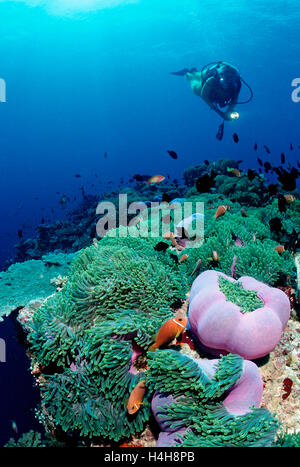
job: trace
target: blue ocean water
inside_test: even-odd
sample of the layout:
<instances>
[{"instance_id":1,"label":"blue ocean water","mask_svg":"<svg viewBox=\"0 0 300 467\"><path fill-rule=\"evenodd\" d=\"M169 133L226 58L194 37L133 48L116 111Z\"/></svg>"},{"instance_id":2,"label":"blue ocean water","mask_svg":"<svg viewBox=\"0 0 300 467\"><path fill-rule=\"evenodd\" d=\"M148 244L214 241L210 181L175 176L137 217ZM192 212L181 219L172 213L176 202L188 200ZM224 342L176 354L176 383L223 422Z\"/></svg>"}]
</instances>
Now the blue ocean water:
<instances>
[{"instance_id":1,"label":"blue ocean water","mask_svg":"<svg viewBox=\"0 0 300 467\"><path fill-rule=\"evenodd\" d=\"M253 146L255 141L269 146L271 150L268 160L280 165L280 153L284 152L293 165L299 158L300 149L299 120L300 104L292 101L292 81L300 75L299 9L297 1L245 0L116 0L26 0L0 1L0 78L6 81L6 102L0 102L0 196L2 208L0 230L0 264L14 256L18 230L22 229L25 238L33 235L42 218L50 222L65 217L67 211L59 202L63 194L72 200L67 208L76 204L83 184L87 193L103 193L108 187L117 185L121 177L130 178L134 173L167 174L178 179L186 167L222 157L243 160L242 168L259 168ZM185 67L200 67L215 60L226 60L237 66L244 78L252 87L255 97L250 104L240 107L240 120L227 124L223 141L219 143L215 136L220 120L190 89L186 79L168 74ZM166 149L174 149L179 155L178 161L171 159ZM236 145L232 139L232 132L238 132L240 142ZM291 141L295 151L289 151Z\"/></svg>"}]
</instances>

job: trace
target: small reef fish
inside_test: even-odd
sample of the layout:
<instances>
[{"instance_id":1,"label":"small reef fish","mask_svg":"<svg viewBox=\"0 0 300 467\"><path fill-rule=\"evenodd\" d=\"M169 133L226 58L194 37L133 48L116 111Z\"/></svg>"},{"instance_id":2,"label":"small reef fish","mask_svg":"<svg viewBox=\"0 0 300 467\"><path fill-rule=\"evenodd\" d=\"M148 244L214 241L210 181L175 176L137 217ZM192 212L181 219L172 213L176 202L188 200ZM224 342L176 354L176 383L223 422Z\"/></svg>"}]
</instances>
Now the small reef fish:
<instances>
[{"instance_id":1,"label":"small reef fish","mask_svg":"<svg viewBox=\"0 0 300 467\"><path fill-rule=\"evenodd\" d=\"M268 146L264 145L265 150L269 155L271 152Z\"/></svg>"},{"instance_id":2,"label":"small reef fish","mask_svg":"<svg viewBox=\"0 0 300 467\"><path fill-rule=\"evenodd\" d=\"M205 193L210 191L215 185L215 179L217 175L216 171L211 170L210 176L209 174L205 174L197 179L196 184L196 188L199 193Z\"/></svg>"},{"instance_id":3,"label":"small reef fish","mask_svg":"<svg viewBox=\"0 0 300 467\"><path fill-rule=\"evenodd\" d=\"M146 380L141 380L135 387L132 391L129 398L127 405L127 410L130 415L132 415L136 413L140 408L143 402L146 390Z\"/></svg>"},{"instance_id":4,"label":"small reef fish","mask_svg":"<svg viewBox=\"0 0 300 467\"><path fill-rule=\"evenodd\" d=\"M286 199L281 193L278 197L278 208L281 213L286 212L286 205L288 204Z\"/></svg>"},{"instance_id":5,"label":"small reef fish","mask_svg":"<svg viewBox=\"0 0 300 467\"><path fill-rule=\"evenodd\" d=\"M287 203L290 204L294 202L295 201L295 197L296 196L289 194L284 196L285 198Z\"/></svg>"},{"instance_id":6,"label":"small reef fish","mask_svg":"<svg viewBox=\"0 0 300 467\"><path fill-rule=\"evenodd\" d=\"M267 162L264 163L264 168L267 174L272 168L271 164L267 161Z\"/></svg>"},{"instance_id":7,"label":"small reef fish","mask_svg":"<svg viewBox=\"0 0 300 467\"><path fill-rule=\"evenodd\" d=\"M290 150L292 151L294 148L292 143L290 143Z\"/></svg>"},{"instance_id":8,"label":"small reef fish","mask_svg":"<svg viewBox=\"0 0 300 467\"><path fill-rule=\"evenodd\" d=\"M147 183L148 183L148 185L161 183L164 179L165 181L165 177L161 175L155 175L153 176L149 179Z\"/></svg>"},{"instance_id":9,"label":"small reef fish","mask_svg":"<svg viewBox=\"0 0 300 467\"><path fill-rule=\"evenodd\" d=\"M218 131L216 135L216 137L220 142L223 138L224 134L224 120L220 125L218 129Z\"/></svg>"},{"instance_id":10,"label":"small reef fish","mask_svg":"<svg viewBox=\"0 0 300 467\"><path fill-rule=\"evenodd\" d=\"M274 196L278 193L278 189L277 185L273 184L270 184L268 187L268 191L270 195L270 196Z\"/></svg>"},{"instance_id":11,"label":"small reef fish","mask_svg":"<svg viewBox=\"0 0 300 467\"><path fill-rule=\"evenodd\" d=\"M214 250L213 249L212 254L213 261L217 262L221 259L220 258L218 254L217 251Z\"/></svg>"},{"instance_id":12,"label":"small reef fish","mask_svg":"<svg viewBox=\"0 0 300 467\"><path fill-rule=\"evenodd\" d=\"M227 210L229 210L229 206L227 205L223 205L219 206L216 212L214 217L215 219L219 218L219 217L224 215Z\"/></svg>"},{"instance_id":13,"label":"small reef fish","mask_svg":"<svg viewBox=\"0 0 300 467\"><path fill-rule=\"evenodd\" d=\"M237 143L239 142L239 138L237 134L238 133L234 133L233 136L233 140L236 144Z\"/></svg>"},{"instance_id":14,"label":"small reef fish","mask_svg":"<svg viewBox=\"0 0 300 467\"><path fill-rule=\"evenodd\" d=\"M175 238L175 234L171 232L166 232L168 233L164 234L163 238L166 240L170 240Z\"/></svg>"},{"instance_id":15,"label":"small reef fish","mask_svg":"<svg viewBox=\"0 0 300 467\"><path fill-rule=\"evenodd\" d=\"M22 229L19 229L18 232L18 237L21 238L23 237L23 233Z\"/></svg>"},{"instance_id":16,"label":"small reef fish","mask_svg":"<svg viewBox=\"0 0 300 467\"><path fill-rule=\"evenodd\" d=\"M254 146L254 150L257 151L258 147L257 143L255 143Z\"/></svg>"},{"instance_id":17,"label":"small reef fish","mask_svg":"<svg viewBox=\"0 0 300 467\"><path fill-rule=\"evenodd\" d=\"M187 260L189 256L190 255L185 254L182 256L181 257L179 261L181 263L185 262Z\"/></svg>"},{"instance_id":18,"label":"small reef fish","mask_svg":"<svg viewBox=\"0 0 300 467\"><path fill-rule=\"evenodd\" d=\"M283 153L281 153L281 163L284 164L285 162L285 154Z\"/></svg>"},{"instance_id":19,"label":"small reef fish","mask_svg":"<svg viewBox=\"0 0 300 467\"><path fill-rule=\"evenodd\" d=\"M199 269L201 265L202 260L200 258L196 265L192 273L191 274L192 277Z\"/></svg>"},{"instance_id":20,"label":"small reef fish","mask_svg":"<svg viewBox=\"0 0 300 467\"><path fill-rule=\"evenodd\" d=\"M248 169L248 177L249 181L253 181L254 179L257 175L257 174L254 170L250 169Z\"/></svg>"},{"instance_id":21,"label":"small reef fish","mask_svg":"<svg viewBox=\"0 0 300 467\"><path fill-rule=\"evenodd\" d=\"M178 156L176 152L171 150L167 150L168 154L174 159L178 159Z\"/></svg>"},{"instance_id":22,"label":"small reef fish","mask_svg":"<svg viewBox=\"0 0 300 467\"><path fill-rule=\"evenodd\" d=\"M169 247L170 246L166 243L161 241L161 242L158 243L158 244L154 246L154 250L158 251L159 252L165 252Z\"/></svg>"},{"instance_id":23,"label":"small reef fish","mask_svg":"<svg viewBox=\"0 0 300 467\"><path fill-rule=\"evenodd\" d=\"M96 248L98 248L98 243L96 238L94 238L93 241L93 246Z\"/></svg>"},{"instance_id":24,"label":"small reef fish","mask_svg":"<svg viewBox=\"0 0 300 467\"><path fill-rule=\"evenodd\" d=\"M16 422L12 420L11 424L13 432L14 431L17 435L18 431L18 428Z\"/></svg>"},{"instance_id":25,"label":"small reef fish","mask_svg":"<svg viewBox=\"0 0 300 467\"><path fill-rule=\"evenodd\" d=\"M262 167L263 165L263 163L261 159L259 158L257 158L257 160L260 166Z\"/></svg>"},{"instance_id":26,"label":"small reef fish","mask_svg":"<svg viewBox=\"0 0 300 467\"><path fill-rule=\"evenodd\" d=\"M279 245L275 247L274 250L278 252L280 254L281 254L285 251L285 247L283 245Z\"/></svg>"},{"instance_id":27,"label":"small reef fish","mask_svg":"<svg viewBox=\"0 0 300 467\"><path fill-rule=\"evenodd\" d=\"M76 177L74 178L81 178L81 176L82 175L78 174L73 175Z\"/></svg>"},{"instance_id":28,"label":"small reef fish","mask_svg":"<svg viewBox=\"0 0 300 467\"><path fill-rule=\"evenodd\" d=\"M241 177L241 172L237 169L231 168L227 168L227 172L231 173L237 177Z\"/></svg>"},{"instance_id":29,"label":"small reef fish","mask_svg":"<svg viewBox=\"0 0 300 467\"><path fill-rule=\"evenodd\" d=\"M283 226L281 220L277 217L275 217L269 220L269 224L271 232L274 232L279 233L282 229Z\"/></svg>"},{"instance_id":30,"label":"small reef fish","mask_svg":"<svg viewBox=\"0 0 300 467\"><path fill-rule=\"evenodd\" d=\"M106 159L108 157L108 153L106 151L104 154L104 158Z\"/></svg>"},{"instance_id":31,"label":"small reef fish","mask_svg":"<svg viewBox=\"0 0 300 467\"><path fill-rule=\"evenodd\" d=\"M243 209L241 209L242 218L243 217L249 217L245 210Z\"/></svg>"},{"instance_id":32,"label":"small reef fish","mask_svg":"<svg viewBox=\"0 0 300 467\"><path fill-rule=\"evenodd\" d=\"M152 352L161 347L162 345L170 343L171 341L180 336L186 327L187 323L187 317L183 312L179 312L175 317L170 319L163 324L159 330L156 337L155 342L148 350Z\"/></svg>"}]
</instances>

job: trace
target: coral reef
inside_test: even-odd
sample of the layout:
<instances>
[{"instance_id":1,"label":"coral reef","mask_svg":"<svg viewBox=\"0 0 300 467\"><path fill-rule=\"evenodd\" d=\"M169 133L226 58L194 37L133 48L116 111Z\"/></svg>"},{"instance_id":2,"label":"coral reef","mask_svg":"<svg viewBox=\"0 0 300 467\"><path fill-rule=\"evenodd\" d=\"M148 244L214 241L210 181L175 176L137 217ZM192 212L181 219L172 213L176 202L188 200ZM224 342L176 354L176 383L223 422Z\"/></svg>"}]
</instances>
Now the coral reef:
<instances>
[{"instance_id":1,"label":"coral reef","mask_svg":"<svg viewBox=\"0 0 300 467\"><path fill-rule=\"evenodd\" d=\"M223 159L187 169L183 174L185 186L176 181L149 187L146 182L137 182L121 191L127 195L128 203L143 201L149 207L152 201L166 201L158 207L144 210L137 227L119 225L101 240L91 243L99 217L96 213L97 197L86 197L78 209L70 213L68 221L39 226L37 238L20 241L16 261L32 260L15 264L0 276L0 316L20 307L18 319L28 334L29 352L32 362L31 369L40 388L41 400L38 416L48 432L82 441L85 445L105 446L117 443L123 446L154 446L155 439L148 422L152 420L151 407L161 429L158 446L299 446L298 422L299 374L297 363L299 356L299 323L289 319L292 290L296 289L295 242L290 239L300 231L300 201L296 199L283 211L279 209L278 199L267 195L266 177L260 175L252 181L244 174L235 178L227 169L240 166L236 161ZM170 348L148 352L160 327L180 309L187 312L189 291L191 287L189 313L190 328L205 347L229 354L218 360L207 360L207 355L197 348L188 330L184 332L180 341L169 343ZM187 237L198 213L196 203L203 203L205 227L204 240L194 249L176 226L184 227ZM147 390L141 409L131 416L127 410L127 402L133 388L145 377ZM208 175L215 173L215 187L208 193L198 193L195 184L199 176ZM17 442L10 440L9 445L32 446L49 445L36 434L28 433ZM177 217L184 199L193 203L192 211L179 223ZM250 360L270 353L270 359L258 368ZM104 196L118 206L119 189ZM156 221L154 214L160 221L154 237L148 234ZM217 208L226 205L223 215L215 218ZM279 244L285 247L280 253L275 249ZM163 237L168 230L174 234ZM79 250L76 255L66 253ZM204 318L210 310L209 320ZM54 254L44 254L57 249Z\"/></svg>"},{"instance_id":2,"label":"coral reef","mask_svg":"<svg viewBox=\"0 0 300 467\"><path fill-rule=\"evenodd\" d=\"M59 275L67 276L71 263L75 254L51 253L42 257L42 260L32 260L21 263L12 264L7 271L0 273L0 321L2 316L8 315L9 313L17 308L23 307L29 304L29 302L35 299L43 299L55 292L55 288L51 282L53 278Z\"/></svg>"},{"instance_id":3,"label":"coral reef","mask_svg":"<svg viewBox=\"0 0 300 467\"><path fill-rule=\"evenodd\" d=\"M133 368L134 361L139 354L150 346L156 333L163 322L173 315L170 305L184 299L187 291L186 280L178 265L167 256L154 250L155 241L127 238L122 240L107 237L96 246L92 246L80 252L74 261L65 287L54 296L49 298L33 316L31 323L25 323L30 330L28 339L34 362L41 368L45 367L39 379L43 410L55 426L59 426L65 431L74 430L84 437L108 437L117 441L141 431L150 414L149 393L145 398L143 406L135 417L130 417L126 408L126 399L141 377Z\"/></svg>"}]
</instances>

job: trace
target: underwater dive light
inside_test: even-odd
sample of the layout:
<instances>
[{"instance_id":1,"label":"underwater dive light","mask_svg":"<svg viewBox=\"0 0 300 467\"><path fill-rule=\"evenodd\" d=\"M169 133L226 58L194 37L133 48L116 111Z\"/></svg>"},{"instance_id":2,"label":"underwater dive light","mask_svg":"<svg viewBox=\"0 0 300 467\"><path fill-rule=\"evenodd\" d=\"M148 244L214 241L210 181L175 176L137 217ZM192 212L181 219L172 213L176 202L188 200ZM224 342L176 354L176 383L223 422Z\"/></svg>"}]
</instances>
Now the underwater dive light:
<instances>
[{"instance_id":1,"label":"underwater dive light","mask_svg":"<svg viewBox=\"0 0 300 467\"><path fill-rule=\"evenodd\" d=\"M232 120L236 120L239 119L240 115L238 112L232 112L230 115L230 119Z\"/></svg>"}]
</instances>

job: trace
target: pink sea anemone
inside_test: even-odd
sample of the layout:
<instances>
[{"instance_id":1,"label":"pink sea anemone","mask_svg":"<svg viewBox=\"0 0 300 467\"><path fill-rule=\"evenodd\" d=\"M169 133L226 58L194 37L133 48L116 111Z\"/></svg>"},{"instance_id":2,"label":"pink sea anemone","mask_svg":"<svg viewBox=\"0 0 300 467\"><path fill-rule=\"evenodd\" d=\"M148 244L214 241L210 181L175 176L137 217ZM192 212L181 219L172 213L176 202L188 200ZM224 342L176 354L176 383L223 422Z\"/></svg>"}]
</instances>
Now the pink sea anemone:
<instances>
[{"instance_id":1,"label":"pink sea anemone","mask_svg":"<svg viewBox=\"0 0 300 467\"><path fill-rule=\"evenodd\" d=\"M287 295L277 288L273 288L250 277L242 277L237 281L218 271L209 270L200 274L194 282L191 291L188 319L190 328L195 337L214 355L225 354L229 352L239 355L248 360L255 359L266 355L274 349L281 337L282 332L286 325L290 315L290 304ZM239 290L245 294L249 291L254 291L261 305L254 309L243 313L242 305L239 301ZM236 287L237 295L229 299L220 288L220 276L233 283L240 284L241 288Z\"/></svg>"}]
</instances>

